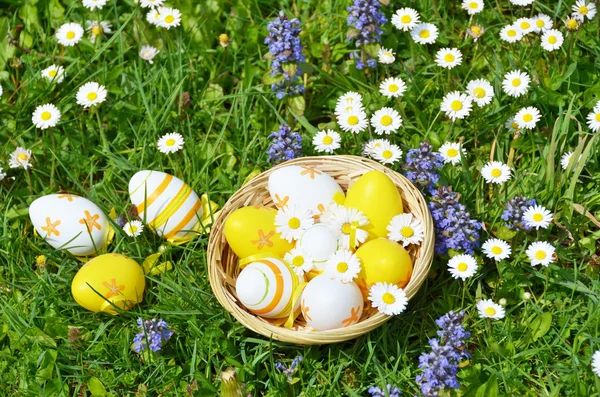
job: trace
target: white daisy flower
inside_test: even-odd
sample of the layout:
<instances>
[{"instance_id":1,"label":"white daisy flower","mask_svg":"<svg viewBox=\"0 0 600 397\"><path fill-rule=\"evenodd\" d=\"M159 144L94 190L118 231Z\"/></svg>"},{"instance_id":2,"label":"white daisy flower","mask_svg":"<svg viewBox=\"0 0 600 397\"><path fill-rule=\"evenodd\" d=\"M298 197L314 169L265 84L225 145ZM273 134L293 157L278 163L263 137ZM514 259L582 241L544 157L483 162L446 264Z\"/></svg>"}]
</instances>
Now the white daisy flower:
<instances>
[{"instance_id":1,"label":"white daisy flower","mask_svg":"<svg viewBox=\"0 0 600 397\"><path fill-rule=\"evenodd\" d=\"M510 118L505 122L505 128L506 128L510 131L508 132L513 132L513 133L518 131L521 129L515 120L515 118L514 116Z\"/></svg>"},{"instance_id":2,"label":"white daisy flower","mask_svg":"<svg viewBox=\"0 0 600 397\"><path fill-rule=\"evenodd\" d=\"M164 2L164 0L141 0L140 3L141 6L145 8L153 8L162 6Z\"/></svg>"},{"instance_id":3,"label":"white daisy flower","mask_svg":"<svg viewBox=\"0 0 600 397\"><path fill-rule=\"evenodd\" d=\"M529 206L523 215L523 219L528 227L536 227L536 230L540 228L546 229L551 223L553 218L553 214L548 210L544 207L539 205Z\"/></svg>"},{"instance_id":4,"label":"white daisy flower","mask_svg":"<svg viewBox=\"0 0 600 397\"><path fill-rule=\"evenodd\" d=\"M538 241L530 244L526 250L526 254L530 261L532 266L543 265L541 266L547 267L555 261L554 254L555 256L555 249L552 245L545 241Z\"/></svg>"},{"instance_id":5,"label":"white daisy flower","mask_svg":"<svg viewBox=\"0 0 600 397\"><path fill-rule=\"evenodd\" d=\"M146 13L146 20L151 24L157 26L160 20L160 13L158 8L153 8Z\"/></svg>"},{"instance_id":6,"label":"white daisy flower","mask_svg":"<svg viewBox=\"0 0 600 397\"><path fill-rule=\"evenodd\" d=\"M536 29L534 20L530 18L518 18L514 23L515 26L519 27L521 31L524 35L534 31Z\"/></svg>"},{"instance_id":7,"label":"white daisy flower","mask_svg":"<svg viewBox=\"0 0 600 397\"><path fill-rule=\"evenodd\" d=\"M168 133L162 136L157 142L157 147L160 152L166 154L174 153L182 149L185 143L184 137L181 134L173 132L174 133Z\"/></svg>"},{"instance_id":8,"label":"white daisy flower","mask_svg":"<svg viewBox=\"0 0 600 397\"><path fill-rule=\"evenodd\" d=\"M565 27L570 31L577 31L580 27L582 23L582 21L578 19L579 18L574 15L570 15L569 18L564 21Z\"/></svg>"},{"instance_id":9,"label":"white daisy flower","mask_svg":"<svg viewBox=\"0 0 600 397\"><path fill-rule=\"evenodd\" d=\"M10 154L9 165L10 168L22 168L27 169L33 167L31 160L32 152L30 149L26 149L22 147L18 147Z\"/></svg>"},{"instance_id":10,"label":"white daisy flower","mask_svg":"<svg viewBox=\"0 0 600 397\"><path fill-rule=\"evenodd\" d=\"M101 103L105 101L107 94L105 87L101 85L96 82L89 82L80 87L76 95L76 102L85 108L92 106L96 106Z\"/></svg>"},{"instance_id":11,"label":"white daisy flower","mask_svg":"<svg viewBox=\"0 0 600 397\"><path fill-rule=\"evenodd\" d=\"M510 0L511 3L515 5L522 6L526 6L531 4L535 1L533 0Z\"/></svg>"},{"instance_id":12,"label":"white daisy flower","mask_svg":"<svg viewBox=\"0 0 600 397\"><path fill-rule=\"evenodd\" d=\"M355 113L359 112L364 111L362 103L357 103L351 104L342 102L338 102L335 107L334 114L339 118L341 115L349 113Z\"/></svg>"},{"instance_id":13,"label":"white daisy flower","mask_svg":"<svg viewBox=\"0 0 600 397\"><path fill-rule=\"evenodd\" d=\"M596 375L600 377L600 350L597 350L593 355L591 364L593 371Z\"/></svg>"},{"instance_id":14,"label":"white daisy flower","mask_svg":"<svg viewBox=\"0 0 600 397\"><path fill-rule=\"evenodd\" d=\"M505 241L495 238L491 238L485 242L482 246L483 251L487 257L496 261L500 261L509 257L512 251L510 245Z\"/></svg>"},{"instance_id":15,"label":"white daisy flower","mask_svg":"<svg viewBox=\"0 0 600 397\"><path fill-rule=\"evenodd\" d=\"M410 34L414 41L420 44L431 44L435 43L438 36L438 28L434 25L430 23L419 23L413 27Z\"/></svg>"},{"instance_id":16,"label":"white daisy flower","mask_svg":"<svg viewBox=\"0 0 600 397\"><path fill-rule=\"evenodd\" d=\"M281 236L289 242L299 239L306 230L314 224L314 220L312 212L310 210L301 208L296 206L288 206L278 210L275 220L276 231L281 234Z\"/></svg>"},{"instance_id":17,"label":"white daisy flower","mask_svg":"<svg viewBox=\"0 0 600 397\"><path fill-rule=\"evenodd\" d=\"M375 133L380 135L385 134L389 134L392 132L396 132L400 127L402 123L402 118L398 112L392 108L385 107L376 111L371 118L371 124L375 129Z\"/></svg>"},{"instance_id":18,"label":"white daisy flower","mask_svg":"<svg viewBox=\"0 0 600 397\"><path fill-rule=\"evenodd\" d=\"M406 89L406 85L401 78L393 77L389 77L382 82L379 87L379 90L381 94L389 98L397 97L402 96Z\"/></svg>"},{"instance_id":19,"label":"white daisy flower","mask_svg":"<svg viewBox=\"0 0 600 397\"><path fill-rule=\"evenodd\" d=\"M570 151L565 153L564 153L561 158L561 166L563 170L567 169L572 157L574 153L575 152ZM578 164L581 159L581 154L578 159L573 165L572 170L574 171Z\"/></svg>"},{"instance_id":20,"label":"white daisy flower","mask_svg":"<svg viewBox=\"0 0 600 397\"><path fill-rule=\"evenodd\" d=\"M469 82L466 88L466 92L479 107L482 107L489 104L492 100L494 96L494 89L488 81L484 79L477 79Z\"/></svg>"},{"instance_id":21,"label":"white daisy flower","mask_svg":"<svg viewBox=\"0 0 600 397\"><path fill-rule=\"evenodd\" d=\"M362 155L363 153L363 156L373 157L378 148L382 146L383 145L390 145L389 141L385 139L374 139L369 141L364 145Z\"/></svg>"},{"instance_id":22,"label":"white daisy flower","mask_svg":"<svg viewBox=\"0 0 600 397\"><path fill-rule=\"evenodd\" d=\"M352 110L352 111L338 115L337 118L338 123L341 129L346 132L350 132L355 134L359 133L363 131L368 127L368 123L367 114L362 110Z\"/></svg>"},{"instance_id":23,"label":"white daisy flower","mask_svg":"<svg viewBox=\"0 0 600 397\"><path fill-rule=\"evenodd\" d=\"M514 70L505 74L502 84L503 89L506 94L512 97L519 97L525 94L528 90L531 80L530 76L526 73L519 70Z\"/></svg>"},{"instance_id":24,"label":"white daisy flower","mask_svg":"<svg viewBox=\"0 0 600 397\"><path fill-rule=\"evenodd\" d=\"M158 49L153 46L147 45L143 45L139 52L140 59L141 58L147 61L151 64L153 64L153 60L156 55L160 52Z\"/></svg>"},{"instance_id":25,"label":"white daisy flower","mask_svg":"<svg viewBox=\"0 0 600 397\"><path fill-rule=\"evenodd\" d=\"M472 107L472 101L471 97L465 94L461 94L459 91L455 91L448 94L446 94L442 101L441 105L441 109L453 122L457 119L463 119L470 114Z\"/></svg>"},{"instance_id":26,"label":"white daisy flower","mask_svg":"<svg viewBox=\"0 0 600 397\"><path fill-rule=\"evenodd\" d=\"M456 48L444 48L439 50L436 54L435 61L437 65L449 69L451 69L461 64L462 60L462 53Z\"/></svg>"},{"instance_id":27,"label":"white daisy flower","mask_svg":"<svg viewBox=\"0 0 600 397\"><path fill-rule=\"evenodd\" d=\"M59 43L64 46L73 46L79 42L83 36L84 31L81 25L77 23L67 23L60 26L56 32L56 36Z\"/></svg>"},{"instance_id":28,"label":"white daisy flower","mask_svg":"<svg viewBox=\"0 0 600 397\"><path fill-rule=\"evenodd\" d=\"M0 167L0 181L1 181L5 178L7 174L6 173L2 167Z\"/></svg>"},{"instance_id":29,"label":"white daisy flower","mask_svg":"<svg viewBox=\"0 0 600 397\"><path fill-rule=\"evenodd\" d=\"M41 73L42 77L50 81L57 83L61 83L64 79L65 75L65 71L63 67L55 65L52 65L47 68L41 71Z\"/></svg>"},{"instance_id":30,"label":"white daisy flower","mask_svg":"<svg viewBox=\"0 0 600 397\"><path fill-rule=\"evenodd\" d=\"M320 152L331 153L336 149L340 148L341 144L341 138L340 134L335 131L331 130L326 131L322 130L317 133L313 138L312 142L316 150Z\"/></svg>"},{"instance_id":31,"label":"white daisy flower","mask_svg":"<svg viewBox=\"0 0 600 397\"><path fill-rule=\"evenodd\" d=\"M284 255L284 259L292 268L298 276L303 277L304 274L310 272L313 268L314 263L312 258L310 254L304 248L298 247L294 248Z\"/></svg>"},{"instance_id":32,"label":"white daisy flower","mask_svg":"<svg viewBox=\"0 0 600 397\"><path fill-rule=\"evenodd\" d=\"M523 34L521 30L517 27L514 25L508 25L503 28L500 32L500 38L504 41L510 43L514 43L521 40L523 38Z\"/></svg>"},{"instance_id":33,"label":"white daisy flower","mask_svg":"<svg viewBox=\"0 0 600 397\"><path fill-rule=\"evenodd\" d=\"M350 91L351 92L347 92L338 98L337 103L339 105L341 104L346 105L357 106L362 108L362 97L359 93Z\"/></svg>"},{"instance_id":34,"label":"white daisy flower","mask_svg":"<svg viewBox=\"0 0 600 397\"><path fill-rule=\"evenodd\" d=\"M597 132L600 128L600 103L596 105L596 106L590 114L588 114L587 119L587 125L593 132Z\"/></svg>"},{"instance_id":35,"label":"white daisy flower","mask_svg":"<svg viewBox=\"0 0 600 397\"><path fill-rule=\"evenodd\" d=\"M472 36L474 42L478 42L476 41L483 35L485 31L484 27L478 24L473 24L467 31L467 32L471 38Z\"/></svg>"},{"instance_id":36,"label":"white daisy flower","mask_svg":"<svg viewBox=\"0 0 600 397\"><path fill-rule=\"evenodd\" d=\"M389 239L396 242L402 242L403 246L406 247L411 244L418 245L424 240L424 233L421 221L416 218L410 213L404 213L395 216L391 219L390 223L387 227Z\"/></svg>"},{"instance_id":37,"label":"white daisy flower","mask_svg":"<svg viewBox=\"0 0 600 397\"><path fill-rule=\"evenodd\" d=\"M462 3L461 7L468 12L469 15L474 15L481 12L484 8L484 4L483 0L463 0Z\"/></svg>"},{"instance_id":38,"label":"white daisy flower","mask_svg":"<svg viewBox=\"0 0 600 397\"><path fill-rule=\"evenodd\" d=\"M478 268L477 262L475 258L471 255L466 254L462 254L453 257L447 262L448 270L454 279L459 279L465 280L473 276L476 272Z\"/></svg>"},{"instance_id":39,"label":"white daisy flower","mask_svg":"<svg viewBox=\"0 0 600 397\"><path fill-rule=\"evenodd\" d=\"M1 97L3 93L3 89L1 85L0 86L0 97Z\"/></svg>"},{"instance_id":40,"label":"white daisy flower","mask_svg":"<svg viewBox=\"0 0 600 397\"><path fill-rule=\"evenodd\" d=\"M378 282L369 288L369 294L368 298L371 302L372 307L377 308L380 312L389 316L401 314L405 310L408 303L408 298L404 290L396 285L390 283Z\"/></svg>"},{"instance_id":41,"label":"white daisy flower","mask_svg":"<svg viewBox=\"0 0 600 397\"><path fill-rule=\"evenodd\" d=\"M541 33L552 28L553 26L553 21L548 15L541 13L536 16L533 19L535 31L537 33Z\"/></svg>"},{"instance_id":42,"label":"white daisy flower","mask_svg":"<svg viewBox=\"0 0 600 397\"><path fill-rule=\"evenodd\" d=\"M392 17L391 22L397 29L404 31L409 31L414 28L419 21L420 17L417 11L411 8L402 8L398 9Z\"/></svg>"},{"instance_id":43,"label":"white daisy flower","mask_svg":"<svg viewBox=\"0 0 600 397\"><path fill-rule=\"evenodd\" d=\"M107 0L83 0L82 2L84 7L88 8L89 10L100 9L109 1Z\"/></svg>"},{"instance_id":44,"label":"white daisy flower","mask_svg":"<svg viewBox=\"0 0 600 397\"><path fill-rule=\"evenodd\" d=\"M91 41L94 42L96 37L101 35L113 33L112 28L112 24L107 21L100 21L102 22L95 21L91 21L87 20L86 23L86 29L91 35Z\"/></svg>"},{"instance_id":45,"label":"white daisy flower","mask_svg":"<svg viewBox=\"0 0 600 397\"><path fill-rule=\"evenodd\" d=\"M61 118L61 113L55 105L51 104L45 104L43 105L37 106L32 115L32 121L36 128L42 129L46 129L57 125Z\"/></svg>"},{"instance_id":46,"label":"white daisy flower","mask_svg":"<svg viewBox=\"0 0 600 397\"><path fill-rule=\"evenodd\" d=\"M465 157L466 155L466 149L462 148L460 143L445 142L438 151L443 159L444 163L449 163L453 165L459 164L461 161L461 151Z\"/></svg>"},{"instance_id":47,"label":"white daisy flower","mask_svg":"<svg viewBox=\"0 0 600 397\"><path fill-rule=\"evenodd\" d=\"M587 3L587 0L579 0L572 6L573 14L578 19L583 22L586 18L589 20L593 19L596 14L596 5L592 2Z\"/></svg>"},{"instance_id":48,"label":"white daisy flower","mask_svg":"<svg viewBox=\"0 0 600 397\"><path fill-rule=\"evenodd\" d=\"M159 7L158 11L159 15L159 19L157 23L157 26L169 29L173 27L179 26L181 22L181 14L179 10L174 8L163 7Z\"/></svg>"},{"instance_id":49,"label":"white daisy flower","mask_svg":"<svg viewBox=\"0 0 600 397\"><path fill-rule=\"evenodd\" d=\"M501 319L505 317L505 309L500 305L495 303L490 299L485 299L487 300L482 300L477 303L477 309L480 317L484 318Z\"/></svg>"},{"instance_id":50,"label":"white daisy flower","mask_svg":"<svg viewBox=\"0 0 600 397\"><path fill-rule=\"evenodd\" d=\"M564 42L564 38L563 34L559 31L555 29L549 29L542 34L541 41L541 45L544 50L551 52L560 48Z\"/></svg>"},{"instance_id":51,"label":"white daisy flower","mask_svg":"<svg viewBox=\"0 0 600 397\"><path fill-rule=\"evenodd\" d=\"M527 129L533 129L541 118L541 115L539 111L536 107L530 107L526 107L521 109L514 117L515 121L520 128Z\"/></svg>"},{"instance_id":52,"label":"white daisy flower","mask_svg":"<svg viewBox=\"0 0 600 397\"><path fill-rule=\"evenodd\" d=\"M141 221L137 220L132 220L134 221L127 222L123 227L124 232L129 236L132 237L136 237L140 235L143 231L144 227Z\"/></svg>"},{"instance_id":53,"label":"white daisy flower","mask_svg":"<svg viewBox=\"0 0 600 397\"><path fill-rule=\"evenodd\" d=\"M383 47L379 49L378 54L378 59L380 63L385 64L390 64L394 62L395 60L395 54L391 49L387 49Z\"/></svg>"},{"instance_id":54,"label":"white daisy flower","mask_svg":"<svg viewBox=\"0 0 600 397\"><path fill-rule=\"evenodd\" d=\"M501 162L496 161L492 161L483 166L481 173L483 177L487 183L503 184L511 178L511 168Z\"/></svg>"},{"instance_id":55,"label":"white daisy flower","mask_svg":"<svg viewBox=\"0 0 600 397\"><path fill-rule=\"evenodd\" d=\"M384 141L379 145L373 148L372 157L383 164L393 164L401 159L402 153L403 153L400 147L394 144L392 144L388 141Z\"/></svg>"},{"instance_id":56,"label":"white daisy flower","mask_svg":"<svg viewBox=\"0 0 600 397\"><path fill-rule=\"evenodd\" d=\"M326 262L324 269L325 274L340 280L343 283L350 283L357 277L361 270L361 263L358 257L350 251L346 250L339 250L330 255Z\"/></svg>"},{"instance_id":57,"label":"white daisy flower","mask_svg":"<svg viewBox=\"0 0 600 397\"><path fill-rule=\"evenodd\" d=\"M345 249L350 249L350 235L355 227L355 242L356 246L364 242L368 236L368 232L362 228L369 224L369 222L365 215L360 211L354 208L350 208L337 205L339 206L330 206L325 212L325 216L321 216L321 222L326 224L337 238L339 247Z\"/></svg>"}]
</instances>

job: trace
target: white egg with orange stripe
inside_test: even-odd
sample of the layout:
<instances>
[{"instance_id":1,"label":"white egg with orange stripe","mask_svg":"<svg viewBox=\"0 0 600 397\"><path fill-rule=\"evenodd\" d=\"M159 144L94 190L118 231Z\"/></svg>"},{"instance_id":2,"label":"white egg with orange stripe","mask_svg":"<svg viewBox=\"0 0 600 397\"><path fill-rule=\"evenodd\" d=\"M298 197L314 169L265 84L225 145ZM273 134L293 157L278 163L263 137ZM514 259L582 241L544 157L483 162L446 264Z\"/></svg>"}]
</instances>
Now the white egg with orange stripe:
<instances>
[{"instance_id":1,"label":"white egg with orange stripe","mask_svg":"<svg viewBox=\"0 0 600 397\"><path fill-rule=\"evenodd\" d=\"M143 170L136 173L129 182L129 191L131 202L135 206L140 217L148 227L167 240L183 240L190 239L197 235L200 228L200 221L203 212L200 198L185 182L169 174L158 171Z\"/></svg>"},{"instance_id":2,"label":"white egg with orange stripe","mask_svg":"<svg viewBox=\"0 0 600 397\"><path fill-rule=\"evenodd\" d=\"M279 259L273 258L262 258L248 264L240 273L236 281L236 293L239 300L248 310L259 316L267 318L283 318L289 315L293 304L295 312L300 306L300 298L297 294L300 283L304 281L287 265Z\"/></svg>"}]
</instances>

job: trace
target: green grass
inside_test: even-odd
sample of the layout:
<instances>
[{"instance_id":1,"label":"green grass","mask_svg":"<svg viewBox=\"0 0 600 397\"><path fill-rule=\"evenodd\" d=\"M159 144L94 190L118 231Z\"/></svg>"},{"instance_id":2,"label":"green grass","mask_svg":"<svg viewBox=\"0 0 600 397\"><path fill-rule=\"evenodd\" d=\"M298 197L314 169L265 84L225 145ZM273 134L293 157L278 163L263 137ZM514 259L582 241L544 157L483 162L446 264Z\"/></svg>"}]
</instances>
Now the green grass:
<instances>
[{"instance_id":1,"label":"green grass","mask_svg":"<svg viewBox=\"0 0 600 397\"><path fill-rule=\"evenodd\" d=\"M0 395L46 396L121 395L217 396L220 372L232 366L253 396L364 396L369 385L396 384L407 396L417 394L418 357L436 332L435 319L450 310L465 309L471 357L458 372L462 387L455 396L600 396L600 381L590 369L591 356L600 346L599 228L576 207L600 220L600 178L599 137L586 127L585 118L600 96L600 45L598 16L575 33L566 33L563 49L550 54L542 51L535 35L511 46L499 41L498 30L518 17L535 14L505 1L487 1L483 13L472 18L488 30L475 45L465 34L470 20L457 2L418 0L401 4L418 9L424 21L435 23L442 33L436 45L409 47L409 35L385 25L382 44L398 53L396 63L364 74L347 61L353 46L345 41L347 1L173 1L184 15L183 26L166 32L149 26L141 9L131 1L112 1L100 11L89 12L76 0L5 1L0 12L0 83L5 90L0 100L0 165L6 169L9 155L19 145L34 150L34 167L31 171L13 170L0 184L2 219L0 237ZM350 89L362 93L369 113L387 104L403 111L404 126L391 140L407 151L427 139L437 147L446 141L463 140L468 153L461 167L444 166L441 183L452 185L474 217L486 223L482 239L499 231L504 201L518 194L533 197L556 214L556 223L546 230L519 234L512 239L513 256L497 265L485 259L476 277L465 283L452 280L445 268L447 258L436 255L430 277L402 315L363 337L338 345L305 347L271 341L244 328L219 305L209 287L206 265L206 235L182 246L167 246L163 258L175 264L172 271L148 278L144 302L116 317L84 311L70 296L70 283L81 263L65 252L56 251L35 235L27 214L28 205L39 196L63 190L90 198L107 213L113 208L122 216L129 210L128 180L139 169L154 169L172 173L222 206L253 171L267 169L268 134L291 114L261 81L270 66L264 59L266 24L280 9L302 21L305 52L306 111L295 127L303 135L305 155L315 154L310 143L313 132L331 122L336 98ZM442 96L481 76L493 83L497 94L491 105L474 111L466 120L452 123L438 110ZM158 356L138 355L131 350L137 317L163 317L174 328L174 336ZM53 35L61 23L99 18L112 21L115 33L93 44L86 39L75 48L61 49ZM119 231L109 250L131 256L140 263L166 243L148 231L135 240ZM515 175L507 184L490 190L478 171L491 157L506 163L513 147ZM537 128L516 139L502 126L519 108L536 105L544 115ZM529 242L546 238L556 246L559 260L547 269L531 268L524 253ZM502 75L514 67L529 72L535 79L527 96L511 99L501 91ZM95 111L84 111L74 100L79 85L95 80L108 87L108 100ZM31 125L31 114L37 105L54 102L64 114L58 127L42 131ZM375 89L383 77L399 74L410 87L400 103L387 102ZM507 317L497 322L478 318L474 305L480 298L507 299ZM436 49L450 46L463 51L464 64L448 72L433 63ZM156 140L172 130L183 134L187 143L182 151L169 157L156 151ZM546 12L565 34L562 21L570 11L571 2L535 1L534 12ZM54 62L67 68L66 80L56 87L40 80L39 71ZM292 385L273 367L278 360L288 364L297 354L305 357ZM355 137L344 134L340 154L359 154L368 132ZM581 164L572 172L560 169L560 155L569 149L582 154ZM144 42L162 49L153 66L142 61L136 53ZM72 326L81 329L82 340L72 344L67 336ZM221 49L216 40L220 33L228 33L232 45ZM37 255L47 256L47 266L36 266ZM21 49L8 45L7 33L18 42ZM181 103L183 93L190 94L190 104ZM384 8L388 17L399 4ZM531 292L532 300L524 301L522 292Z\"/></svg>"}]
</instances>

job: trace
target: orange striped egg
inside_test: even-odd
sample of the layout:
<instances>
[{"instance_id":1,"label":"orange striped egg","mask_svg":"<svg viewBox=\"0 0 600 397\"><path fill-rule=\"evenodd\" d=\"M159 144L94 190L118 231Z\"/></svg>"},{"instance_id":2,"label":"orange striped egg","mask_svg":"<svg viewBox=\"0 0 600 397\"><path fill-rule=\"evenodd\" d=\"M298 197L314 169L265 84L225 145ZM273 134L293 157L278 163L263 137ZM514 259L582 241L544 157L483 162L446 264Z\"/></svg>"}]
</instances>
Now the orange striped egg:
<instances>
[{"instance_id":1,"label":"orange striped egg","mask_svg":"<svg viewBox=\"0 0 600 397\"><path fill-rule=\"evenodd\" d=\"M236 294L241 303L251 312L262 317L269 318L283 318L289 315L291 311L293 296L301 281L298 276L290 267L280 260L275 258L260 259L247 265L240 273L236 281ZM300 299L296 296L296 302L294 306L294 311L300 306Z\"/></svg>"},{"instance_id":2,"label":"orange striped egg","mask_svg":"<svg viewBox=\"0 0 600 397\"><path fill-rule=\"evenodd\" d=\"M201 200L191 187L179 179L169 174L157 171L144 170L136 173L129 182L129 193L132 204L137 207L138 214L147 226L166 239L184 239L192 237L199 230L202 213Z\"/></svg>"}]
</instances>

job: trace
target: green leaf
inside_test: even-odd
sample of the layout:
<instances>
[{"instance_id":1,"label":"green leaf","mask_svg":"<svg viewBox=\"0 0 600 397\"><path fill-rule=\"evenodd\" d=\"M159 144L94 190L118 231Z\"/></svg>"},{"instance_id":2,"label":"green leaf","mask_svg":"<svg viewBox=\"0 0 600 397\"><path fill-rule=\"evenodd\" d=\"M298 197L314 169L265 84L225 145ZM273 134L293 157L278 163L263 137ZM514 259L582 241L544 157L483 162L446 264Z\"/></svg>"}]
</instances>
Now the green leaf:
<instances>
[{"instance_id":1,"label":"green leaf","mask_svg":"<svg viewBox=\"0 0 600 397\"><path fill-rule=\"evenodd\" d=\"M479 387L477 391L476 397L498 397L498 381L496 375L492 375L487 382Z\"/></svg>"},{"instance_id":2,"label":"green leaf","mask_svg":"<svg viewBox=\"0 0 600 397\"><path fill-rule=\"evenodd\" d=\"M305 100L303 96L301 95L297 95L289 97L286 100L287 104L296 116L303 116L306 106Z\"/></svg>"},{"instance_id":3,"label":"green leaf","mask_svg":"<svg viewBox=\"0 0 600 397\"><path fill-rule=\"evenodd\" d=\"M106 396L107 393L105 388L101 381L97 378L96 377L92 377L88 382L88 388L91 393L92 396Z\"/></svg>"},{"instance_id":4,"label":"green leaf","mask_svg":"<svg viewBox=\"0 0 600 397\"><path fill-rule=\"evenodd\" d=\"M552 322L552 315L549 311L537 316L531 324L530 327L533 333L532 336L534 342L546 334L549 330L551 326Z\"/></svg>"},{"instance_id":5,"label":"green leaf","mask_svg":"<svg viewBox=\"0 0 600 397\"><path fill-rule=\"evenodd\" d=\"M516 236L517 232L516 230L509 229L509 228L505 226L501 226L497 231L496 233L496 237L503 240L510 240Z\"/></svg>"},{"instance_id":6,"label":"green leaf","mask_svg":"<svg viewBox=\"0 0 600 397\"><path fill-rule=\"evenodd\" d=\"M56 361L57 353L55 350L45 350L38 359L38 369L36 373L36 378L40 381L46 381L52 379L55 361Z\"/></svg>"},{"instance_id":7,"label":"green leaf","mask_svg":"<svg viewBox=\"0 0 600 397\"><path fill-rule=\"evenodd\" d=\"M262 82L263 84L268 85L276 84L282 81L283 81L284 78L282 74L271 75L271 71L269 70L263 75Z\"/></svg>"}]
</instances>

